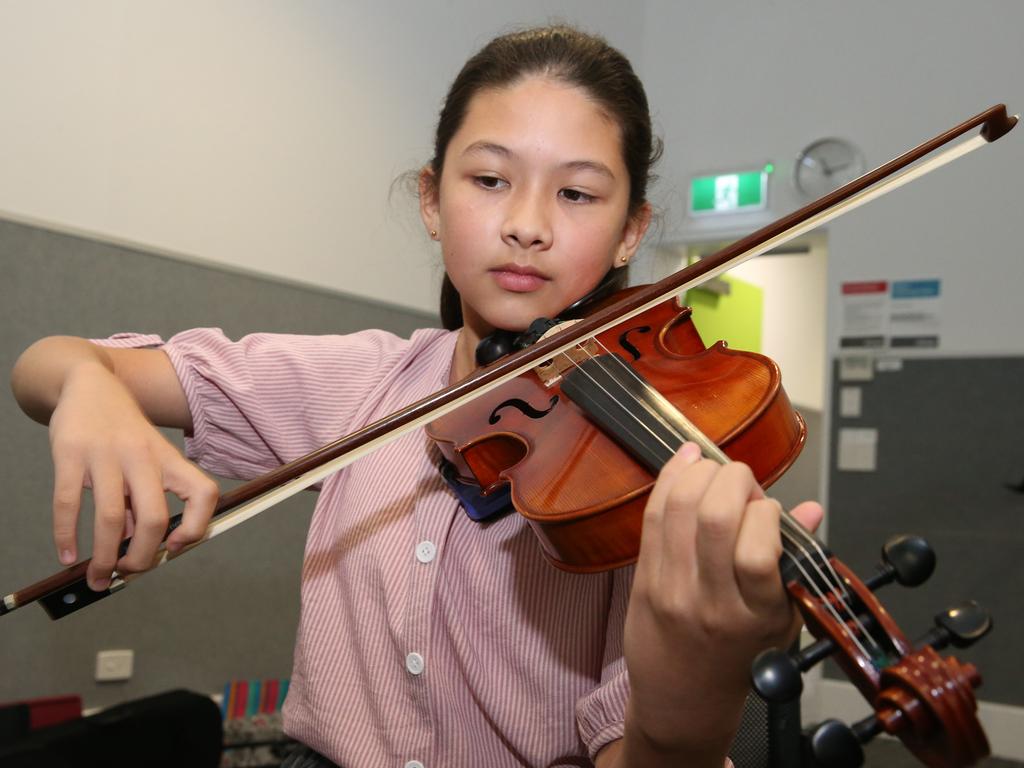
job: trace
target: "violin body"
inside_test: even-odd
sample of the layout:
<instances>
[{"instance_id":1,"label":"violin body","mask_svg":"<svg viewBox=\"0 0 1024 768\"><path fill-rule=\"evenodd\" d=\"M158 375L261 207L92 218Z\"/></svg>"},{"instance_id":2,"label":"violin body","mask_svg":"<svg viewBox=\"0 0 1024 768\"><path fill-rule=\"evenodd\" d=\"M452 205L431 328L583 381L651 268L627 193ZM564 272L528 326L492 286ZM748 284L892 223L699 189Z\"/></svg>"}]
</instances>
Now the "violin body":
<instances>
[{"instance_id":1,"label":"violin body","mask_svg":"<svg viewBox=\"0 0 1024 768\"><path fill-rule=\"evenodd\" d=\"M459 472L461 481L479 484L485 494L510 483L513 505L531 524L547 557L559 568L577 572L594 572L627 565L637 559L643 510L656 473L632 456L563 392L560 379L552 383L533 370L510 381L481 398L429 424L426 431ZM763 487L771 484L793 463L804 444L806 429L782 387L778 365L759 354L729 350L722 341L706 348L692 322L691 312L672 299L596 337L601 354L617 354L735 460L749 464Z\"/></svg>"}]
</instances>

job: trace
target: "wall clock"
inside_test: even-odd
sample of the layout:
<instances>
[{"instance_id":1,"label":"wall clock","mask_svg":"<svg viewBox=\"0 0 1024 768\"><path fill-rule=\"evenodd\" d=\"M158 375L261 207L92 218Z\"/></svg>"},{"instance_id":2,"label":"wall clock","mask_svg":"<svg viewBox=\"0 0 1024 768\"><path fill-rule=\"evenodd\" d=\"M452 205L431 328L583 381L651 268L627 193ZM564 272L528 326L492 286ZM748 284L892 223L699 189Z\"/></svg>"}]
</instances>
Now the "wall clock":
<instances>
[{"instance_id":1,"label":"wall clock","mask_svg":"<svg viewBox=\"0 0 1024 768\"><path fill-rule=\"evenodd\" d=\"M817 198L851 181L864 173L865 169L864 157L858 148L847 140L835 138L824 138L811 143L798 155L794 171L794 181L798 191L809 198Z\"/></svg>"}]
</instances>

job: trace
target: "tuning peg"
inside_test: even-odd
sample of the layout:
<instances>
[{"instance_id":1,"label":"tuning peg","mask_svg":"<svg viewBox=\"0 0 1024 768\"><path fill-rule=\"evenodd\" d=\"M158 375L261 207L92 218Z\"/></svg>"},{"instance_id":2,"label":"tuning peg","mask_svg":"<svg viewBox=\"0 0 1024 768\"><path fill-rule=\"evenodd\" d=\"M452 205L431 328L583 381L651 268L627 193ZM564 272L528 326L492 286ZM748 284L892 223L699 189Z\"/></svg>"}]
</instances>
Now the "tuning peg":
<instances>
[{"instance_id":1,"label":"tuning peg","mask_svg":"<svg viewBox=\"0 0 1024 768\"><path fill-rule=\"evenodd\" d=\"M934 571L936 560L934 552L926 540L919 536L902 535L890 538L882 548L882 562L877 573L863 583L873 591L895 580L903 586L912 587L920 585L928 579Z\"/></svg>"},{"instance_id":2,"label":"tuning peg","mask_svg":"<svg viewBox=\"0 0 1024 768\"><path fill-rule=\"evenodd\" d=\"M754 689L765 701L782 703L798 699L803 689L801 671L795 659L789 654L779 649L771 648L759 654L752 664L752 684Z\"/></svg>"},{"instance_id":3,"label":"tuning peg","mask_svg":"<svg viewBox=\"0 0 1024 768\"><path fill-rule=\"evenodd\" d=\"M810 753L812 764L824 768L857 768L864 763L864 755L860 740L851 728L838 720L830 719L805 733L805 747Z\"/></svg>"},{"instance_id":4,"label":"tuning peg","mask_svg":"<svg viewBox=\"0 0 1024 768\"><path fill-rule=\"evenodd\" d=\"M965 648L972 645L988 633L993 627L992 617L974 601L968 601L933 617L936 626L917 642L917 646L928 645L939 651L950 644L958 648Z\"/></svg>"},{"instance_id":5,"label":"tuning peg","mask_svg":"<svg viewBox=\"0 0 1024 768\"><path fill-rule=\"evenodd\" d=\"M752 684L754 689L764 700L777 703L783 703L797 699L802 691L802 682L801 673L828 656L834 651L834 645L831 640L824 638L791 655L779 649L769 649L758 655L752 664Z\"/></svg>"},{"instance_id":6,"label":"tuning peg","mask_svg":"<svg viewBox=\"0 0 1024 768\"><path fill-rule=\"evenodd\" d=\"M864 763L864 754L861 745L869 741L882 730L881 722L873 714L849 726L837 720L830 719L804 732L805 747L810 754L812 765L823 768L856 768Z\"/></svg>"}]
</instances>

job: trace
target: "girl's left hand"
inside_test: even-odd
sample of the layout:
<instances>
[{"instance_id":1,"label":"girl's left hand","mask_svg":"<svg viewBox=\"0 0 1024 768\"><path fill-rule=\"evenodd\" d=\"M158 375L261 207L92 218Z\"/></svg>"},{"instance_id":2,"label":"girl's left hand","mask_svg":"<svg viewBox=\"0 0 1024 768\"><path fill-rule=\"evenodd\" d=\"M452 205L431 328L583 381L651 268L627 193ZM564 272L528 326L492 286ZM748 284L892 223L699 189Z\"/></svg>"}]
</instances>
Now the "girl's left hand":
<instances>
[{"instance_id":1,"label":"girl's left hand","mask_svg":"<svg viewBox=\"0 0 1024 768\"><path fill-rule=\"evenodd\" d=\"M625 629L625 653L631 687L628 728L658 750L681 751L694 757L723 755L731 743L749 687L750 666L756 654L769 647L787 647L797 636L801 620L790 603L781 580L779 561L782 551L779 523L781 511L779 503L766 497L747 465L734 463L723 466L701 458L698 446L688 442L664 467L649 497ZM821 505L805 502L791 513L807 529L816 530L822 516Z\"/></svg>"}]
</instances>

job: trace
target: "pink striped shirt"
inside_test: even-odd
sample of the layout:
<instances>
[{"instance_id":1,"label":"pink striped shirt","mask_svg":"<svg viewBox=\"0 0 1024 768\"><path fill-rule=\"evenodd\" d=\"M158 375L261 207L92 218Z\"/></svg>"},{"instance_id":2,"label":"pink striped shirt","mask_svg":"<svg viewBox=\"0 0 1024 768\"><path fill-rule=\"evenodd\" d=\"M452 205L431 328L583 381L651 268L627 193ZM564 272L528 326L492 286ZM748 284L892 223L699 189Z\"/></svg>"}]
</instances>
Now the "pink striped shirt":
<instances>
[{"instance_id":1,"label":"pink striped shirt","mask_svg":"<svg viewBox=\"0 0 1024 768\"><path fill-rule=\"evenodd\" d=\"M564 573L546 562L524 519L513 514L483 525L469 520L438 473L439 452L420 429L389 444L324 481L308 533L302 577L300 623L295 648L293 678L284 710L287 732L346 768L418 767L586 766L601 747L622 735L628 689L621 640L633 569L589 576ZM219 330L199 329L178 334L164 345L185 390L196 429L186 442L187 454L213 473L249 479L359 428L447 385L457 333L431 329L416 331L408 341L380 331L317 337L256 334L232 343ZM163 343L155 336L119 335L106 342L123 347Z\"/></svg>"}]
</instances>

